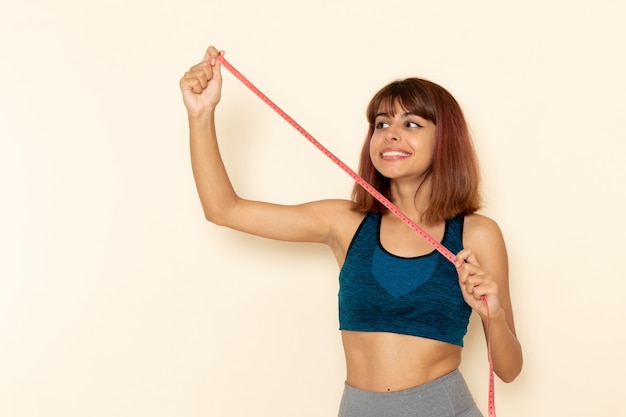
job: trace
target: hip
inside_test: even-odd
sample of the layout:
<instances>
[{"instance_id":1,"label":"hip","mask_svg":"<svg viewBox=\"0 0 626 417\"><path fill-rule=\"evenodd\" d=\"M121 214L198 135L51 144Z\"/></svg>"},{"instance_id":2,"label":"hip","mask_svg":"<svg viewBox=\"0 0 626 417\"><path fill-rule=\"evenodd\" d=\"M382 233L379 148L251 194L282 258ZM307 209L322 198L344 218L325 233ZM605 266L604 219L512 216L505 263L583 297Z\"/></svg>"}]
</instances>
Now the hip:
<instances>
[{"instance_id":1,"label":"hip","mask_svg":"<svg viewBox=\"0 0 626 417\"><path fill-rule=\"evenodd\" d=\"M389 392L372 392L358 389L346 383L340 406L338 417L482 417L460 371L456 369L451 372L427 383L405 390Z\"/></svg>"}]
</instances>

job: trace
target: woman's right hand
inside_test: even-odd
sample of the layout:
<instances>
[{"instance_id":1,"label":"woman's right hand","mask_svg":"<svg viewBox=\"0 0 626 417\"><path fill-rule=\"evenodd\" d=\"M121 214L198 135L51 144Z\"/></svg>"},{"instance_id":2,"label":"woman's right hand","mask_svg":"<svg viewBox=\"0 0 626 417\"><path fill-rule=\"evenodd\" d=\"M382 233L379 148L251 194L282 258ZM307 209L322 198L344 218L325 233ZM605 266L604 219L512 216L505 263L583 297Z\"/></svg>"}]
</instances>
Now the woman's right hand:
<instances>
[{"instance_id":1,"label":"woman's right hand","mask_svg":"<svg viewBox=\"0 0 626 417\"><path fill-rule=\"evenodd\" d=\"M213 112L221 97L222 78L221 73L221 64L218 58L224 51L219 51L211 45L207 50L202 61L189 69L180 80L180 86L183 96L184 103L190 118L201 118L210 114Z\"/></svg>"}]
</instances>

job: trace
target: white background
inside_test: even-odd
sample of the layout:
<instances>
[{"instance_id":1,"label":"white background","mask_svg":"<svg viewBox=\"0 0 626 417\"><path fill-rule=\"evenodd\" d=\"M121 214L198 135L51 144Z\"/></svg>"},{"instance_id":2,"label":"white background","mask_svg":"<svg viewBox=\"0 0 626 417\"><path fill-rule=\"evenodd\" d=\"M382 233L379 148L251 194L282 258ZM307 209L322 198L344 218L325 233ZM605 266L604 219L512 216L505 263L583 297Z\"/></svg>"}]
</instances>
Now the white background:
<instances>
[{"instance_id":1,"label":"white background","mask_svg":"<svg viewBox=\"0 0 626 417\"><path fill-rule=\"evenodd\" d=\"M340 158L354 168L367 127L364 114L368 99L384 84L399 77L421 76L446 86L462 104L471 125L482 166L487 214L498 221L506 236L511 260L511 285L518 331L525 352L525 368L515 383L495 385L499 416L623 416L623 379L626 369L624 241L626 200L624 19L626 8L621 1L433 1L398 0L234 1L188 0L87 2L31 0L2 2L0 17L0 413L2 417L335 416L345 375L336 317L337 267L329 250L320 246L266 241L214 226L204 221L189 168L186 116L177 83L186 69L200 60L209 43L227 51L227 59ZM286 203L350 196L351 180L225 70L224 93L217 121L224 157L238 191L246 197ZM464 372L480 407L486 412L487 366L484 340L476 319L472 319L464 353Z\"/></svg>"}]
</instances>

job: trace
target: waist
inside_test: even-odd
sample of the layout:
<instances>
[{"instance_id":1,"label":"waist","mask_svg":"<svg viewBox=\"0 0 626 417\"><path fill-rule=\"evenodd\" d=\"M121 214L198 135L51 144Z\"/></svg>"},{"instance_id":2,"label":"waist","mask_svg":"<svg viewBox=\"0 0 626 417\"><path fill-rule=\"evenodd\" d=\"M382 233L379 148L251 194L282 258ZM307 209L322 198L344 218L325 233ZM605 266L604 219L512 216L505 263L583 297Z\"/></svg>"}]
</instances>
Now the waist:
<instances>
[{"instance_id":1,"label":"waist","mask_svg":"<svg viewBox=\"0 0 626 417\"><path fill-rule=\"evenodd\" d=\"M483 417L476 405L462 375L459 370L457 369L428 383L410 389L394 392L382 393L372 392L356 389L346 382L339 413L339 417L360 417L366 415L374 415L382 417L413 415L420 410L427 410L428 416L452 416Z\"/></svg>"},{"instance_id":2,"label":"waist","mask_svg":"<svg viewBox=\"0 0 626 417\"><path fill-rule=\"evenodd\" d=\"M451 372L461 364L461 347L456 345L425 338L391 333L342 331L342 339L346 360L347 373L346 378L347 385L367 391L376 392L386 392L399 391L425 384Z\"/></svg>"}]
</instances>

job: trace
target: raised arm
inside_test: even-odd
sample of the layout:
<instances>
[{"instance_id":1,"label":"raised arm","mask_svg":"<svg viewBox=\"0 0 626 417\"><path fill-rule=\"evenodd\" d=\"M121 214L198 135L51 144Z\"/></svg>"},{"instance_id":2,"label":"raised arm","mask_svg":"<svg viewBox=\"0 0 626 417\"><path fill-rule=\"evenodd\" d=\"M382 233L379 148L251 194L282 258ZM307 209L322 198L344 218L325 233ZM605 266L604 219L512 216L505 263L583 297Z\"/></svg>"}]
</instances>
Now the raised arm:
<instances>
[{"instance_id":1,"label":"raised arm","mask_svg":"<svg viewBox=\"0 0 626 417\"><path fill-rule=\"evenodd\" d=\"M231 184L221 158L217 142L214 118L216 107L221 98L222 80L219 63L217 59L220 53L215 47L210 47L206 52L202 62L192 67L185 74L180 82L184 103L187 109L189 125L192 170L205 216L208 220L221 224L225 222L224 218L238 202L238 198Z\"/></svg>"},{"instance_id":2,"label":"raised arm","mask_svg":"<svg viewBox=\"0 0 626 417\"><path fill-rule=\"evenodd\" d=\"M338 200L330 200L291 206L273 204L249 200L239 197L233 188L220 154L215 125L215 111L221 97L222 87L221 67L218 58L221 52L213 47L209 47L202 61L188 70L179 82L188 115L190 138L191 159L193 174L205 217L211 222L245 232L269 238L290 241L305 241L331 244L336 233L341 212L349 211L349 202Z\"/></svg>"}]
</instances>

